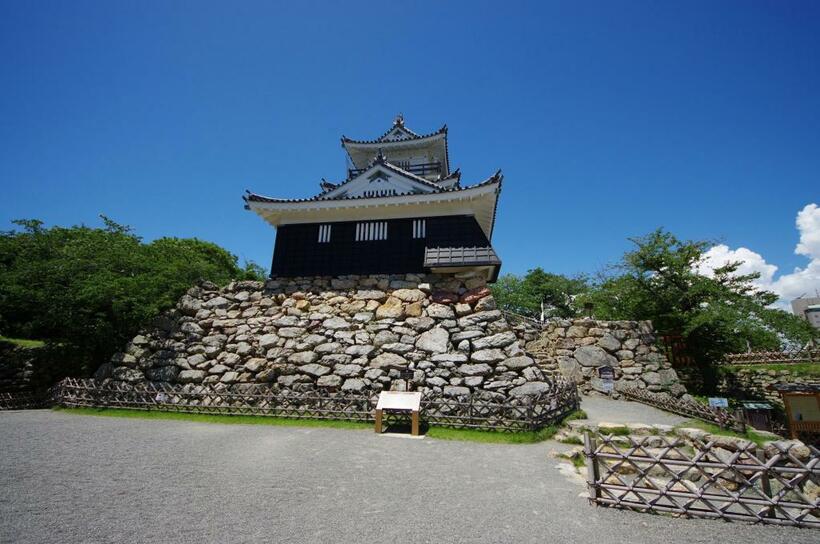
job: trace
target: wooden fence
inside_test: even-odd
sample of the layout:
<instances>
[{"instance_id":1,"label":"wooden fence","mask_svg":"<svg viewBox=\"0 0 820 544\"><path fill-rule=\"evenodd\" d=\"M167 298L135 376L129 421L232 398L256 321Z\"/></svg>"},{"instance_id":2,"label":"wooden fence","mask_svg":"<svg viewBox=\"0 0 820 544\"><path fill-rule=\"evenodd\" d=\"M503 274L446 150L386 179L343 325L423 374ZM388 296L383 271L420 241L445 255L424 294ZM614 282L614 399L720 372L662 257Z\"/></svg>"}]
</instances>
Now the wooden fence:
<instances>
[{"instance_id":1,"label":"wooden fence","mask_svg":"<svg viewBox=\"0 0 820 544\"><path fill-rule=\"evenodd\" d=\"M0 411L5 410L17 410L42 408L48 405L50 401L50 394L37 394L33 392L24 391L20 392L13 392L0 393Z\"/></svg>"},{"instance_id":2,"label":"wooden fence","mask_svg":"<svg viewBox=\"0 0 820 544\"><path fill-rule=\"evenodd\" d=\"M695 401L686 400L662 393L655 393L648 390L631 387L621 387L617 391L628 399L656 407L663 410L681 415L698 419L715 424L722 428L726 428L745 433L746 428L745 421L727 411L711 407Z\"/></svg>"},{"instance_id":3,"label":"wooden fence","mask_svg":"<svg viewBox=\"0 0 820 544\"><path fill-rule=\"evenodd\" d=\"M820 348L804 348L800 349L781 351L761 351L733 354L726 355L724 359L718 364L737 365L778 364L820 363Z\"/></svg>"},{"instance_id":4,"label":"wooden fence","mask_svg":"<svg viewBox=\"0 0 820 544\"><path fill-rule=\"evenodd\" d=\"M68 407L100 407L210 414L271 416L289 418L349 420L367 422L373 421L378 396L316 391L301 393L286 393L278 392L263 384L249 384L229 390L218 390L208 386L190 384L176 385L158 383L128 384L120 382L67 378L52 388L47 399L28 407L41 407L50 404ZM421 405L421 420L431 425L512 432L537 430L558 421L579 407L579 398L574 384L560 380L552 383L550 389L536 396L499 400L484 399L477 396L461 397L447 397L440 394L424 395Z\"/></svg>"},{"instance_id":5,"label":"wooden fence","mask_svg":"<svg viewBox=\"0 0 820 544\"><path fill-rule=\"evenodd\" d=\"M680 439L652 436L616 436L585 432L584 450L587 461L587 479L590 501L596 504L656 513L673 513L690 517L714 518L806 527L820 528L820 500L816 494L820 483L820 452L816 448L795 443L773 443L764 450L747 441L738 441L732 449L726 449L726 444L693 439L689 445Z\"/></svg>"}]
</instances>

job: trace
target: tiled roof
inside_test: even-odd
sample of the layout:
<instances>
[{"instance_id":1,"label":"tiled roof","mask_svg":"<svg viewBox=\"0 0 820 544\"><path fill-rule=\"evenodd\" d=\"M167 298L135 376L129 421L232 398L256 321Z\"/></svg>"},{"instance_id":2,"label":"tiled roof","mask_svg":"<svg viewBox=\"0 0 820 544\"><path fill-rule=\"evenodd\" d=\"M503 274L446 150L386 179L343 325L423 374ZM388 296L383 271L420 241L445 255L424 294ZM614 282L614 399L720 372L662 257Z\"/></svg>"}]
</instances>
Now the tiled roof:
<instances>
[{"instance_id":1,"label":"tiled roof","mask_svg":"<svg viewBox=\"0 0 820 544\"><path fill-rule=\"evenodd\" d=\"M485 186L495 183L501 183L503 176L500 170L485 180L469 186L464 186L456 185L452 187L442 187L432 182L405 171L400 168L385 161L382 165L396 172L422 182L435 189L431 194L458 192ZM367 197L363 196L353 197L341 197L333 199L322 199L324 192L311 198L293 199L285 199L268 197L247 191L242 200L246 202L288 203L297 203L326 200L364 200L372 198L398 198L408 195L404 194L391 197ZM352 180L348 180L336 187L340 187ZM453 175L460 174L457 170Z\"/></svg>"},{"instance_id":2,"label":"tiled roof","mask_svg":"<svg viewBox=\"0 0 820 544\"><path fill-rule=\"evenodd\" d=\"M343 146L345 143L362 144L395 143L401 143L410 141L414 141L431 137L441 134L447 134L447 124L444 125L436 131L426 134L421 135L414 132L404 126L403 121L399 125L394 120L394 125L376 139L370 140L357 140L349 138L343 135L341 139ZM384 140L397 126L400 126L410 137L398 140Z\"/></svg>"}]
</instances>

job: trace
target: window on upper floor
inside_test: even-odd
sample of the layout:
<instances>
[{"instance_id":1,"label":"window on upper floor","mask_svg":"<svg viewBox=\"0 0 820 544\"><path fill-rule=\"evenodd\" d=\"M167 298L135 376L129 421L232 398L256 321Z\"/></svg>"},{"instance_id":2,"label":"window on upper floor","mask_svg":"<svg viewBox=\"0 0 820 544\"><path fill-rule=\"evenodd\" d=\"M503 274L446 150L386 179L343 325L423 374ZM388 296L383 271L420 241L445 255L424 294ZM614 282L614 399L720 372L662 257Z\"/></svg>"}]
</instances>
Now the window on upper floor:
<instances>
[{"instance_id":1,"label":"window on upper floor","mask_svg":"<svg viewBox=\"0 0 820 544\"><path fill-rule=\"evenodd\" d=\"M356 228L355 241L363 241L386 240L388 236L387 221L378 221L376 222L362 222L356 224Z\"/></svg>"},{"instance_id":2,"label":"window on upper floor","mask_svg":"<svg viewBox=\"0 0 820 544\"><path fill-rule=\"evenodd\" d=\"M318 236L318 243L329 243L331 238L331 224L325 224L319 225Z\"/></svg>"},{"instance_id":3,"label":"window on upper floor","mask_svg":"<svg viewBox=\"0 0 820 544\"><path fill-rule=\"evenodd\" d=\"M419 219L417 220L413 220L413 239L419 239L426 237L426 219Z\"/></svg>"}]
</instances>

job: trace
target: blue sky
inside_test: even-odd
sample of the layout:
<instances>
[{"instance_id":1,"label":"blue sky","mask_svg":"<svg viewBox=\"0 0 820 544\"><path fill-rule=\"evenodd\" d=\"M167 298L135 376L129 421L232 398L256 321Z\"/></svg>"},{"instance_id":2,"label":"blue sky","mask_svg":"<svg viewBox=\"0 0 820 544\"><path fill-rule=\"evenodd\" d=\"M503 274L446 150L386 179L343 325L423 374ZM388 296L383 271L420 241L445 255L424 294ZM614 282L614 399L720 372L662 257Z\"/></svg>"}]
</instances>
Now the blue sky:
<instances>
[{"instance_id":1,"label":"blue sky","mask_svg":"<svg viewBox=\"0 0 820 544\"><path fill-rule=\"evenodd\" d=\"M800 233L795 226L797 213L820 196L820 2L375 2L3 2L0 20L0 154L0 228L7 229L12 218L40 218L50 225L97 224L100 212L134 227L146 240L166 235L213 240L243 258L269 265L275 231L241 206L244 189L285 198L316 194L319 180L343 178L345 161L338 137L372 138L384 131L399 111L411 129L426 133L448 123L451 161L471 184L502 168L505 178L494 242L508 272L521 273L534 266L566 274L597 271L630 247L626 239L663 225L681 237L718 239L729 248L747 248L785 272L807 265L812 255L794 253Z\"/></svg>"}]
</instances>

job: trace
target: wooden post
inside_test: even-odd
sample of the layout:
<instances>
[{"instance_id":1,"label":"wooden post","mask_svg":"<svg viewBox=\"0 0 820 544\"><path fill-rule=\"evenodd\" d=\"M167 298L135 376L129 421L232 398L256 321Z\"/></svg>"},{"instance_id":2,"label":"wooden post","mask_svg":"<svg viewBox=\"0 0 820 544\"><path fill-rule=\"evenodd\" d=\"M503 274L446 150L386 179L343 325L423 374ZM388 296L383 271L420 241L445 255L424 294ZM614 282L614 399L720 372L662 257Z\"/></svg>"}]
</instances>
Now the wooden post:
<instances>
[{"instance_id":1,"label":"wooden post","mask_svg":"<svg viewBox=\"0 0 820 544\"><path fill-rule=\"evenodd\" d=\"M596 447L596 441L589 431L584 431L584 454L586 458L587 470L587 480L589 500L597 504L596 499L599 497L598 488L596 484L599 477L598 460L594 455Z\"/></svg>"},{"instance_id":2,"label":"wooden post","mask_svg":"<svg viewBox=\"0 0 820 544\"><path fill-rule=\"evenodd\" d=\"M412 416L411 436L419 436L419 411L412 411Z\"/></svg>"},{"instance_id":3,"label":"wooden post","mask_svg":"<svg viewBox=\"0 0 820 544\"><path fill-rule=\"evenodd\" d=\"M745 434L747 431L746 419L745 414L745 410L742 408L738 408L735 412L734 417L741 423L741 428L740 432Z\"/></svg>"},{"instance_id":4,"label":"wooden post","mask_svg":"<svg viewBox=\"0 0 820 544\"><path fill-rule=\"evenodd\" d=\"M761 488L762 491L765 496L770 499L772 498L772 493L768 470L764 470L761 474L760 478ZM765 450L759 447L755 449L755 455L764 465L766 462ZM774 506L768 509L766 516L772 518L776 517L776 512Z\"/></svg>"},{"instance_id":5,"label":"wooden post","mask_svg":"<svg viewBox=\"0 0 820 544\"><path fill-rule=\"evenodd\" d=\"M383 411L379 409L377 409L375 413L375 432L378 434L382 433L382 417Z\"/></svg>"}]
</instances>

